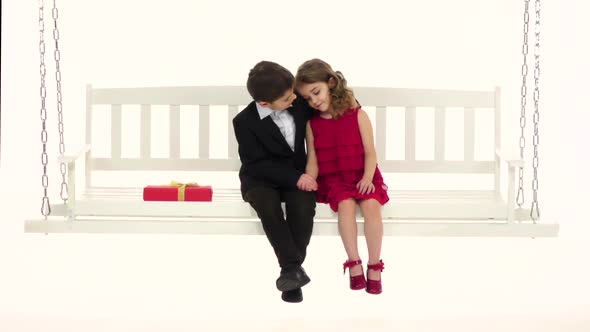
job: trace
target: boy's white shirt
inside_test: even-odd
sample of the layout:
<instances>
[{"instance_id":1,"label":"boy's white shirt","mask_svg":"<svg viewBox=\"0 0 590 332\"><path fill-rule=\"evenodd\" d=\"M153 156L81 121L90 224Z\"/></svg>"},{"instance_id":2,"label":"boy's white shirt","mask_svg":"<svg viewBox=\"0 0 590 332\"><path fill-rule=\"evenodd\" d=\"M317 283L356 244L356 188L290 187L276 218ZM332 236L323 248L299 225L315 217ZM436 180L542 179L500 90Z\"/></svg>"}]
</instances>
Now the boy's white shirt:
<instances>
[{"instance_id":1,"label":"boy's white shirt","mask_svg":"<svg viewBox=\"0 0 590 332\"><path fill-rule=\"evenodd\" d=\"M270 116L274 123L276 124L284 138L285 138L291 149L294 151L295 129L295 123L292 115L286 110L276 111L267 107L261 106L260 104L256 103L257 110L261 120L268 116Z\"/></svg>"}]
</instances>

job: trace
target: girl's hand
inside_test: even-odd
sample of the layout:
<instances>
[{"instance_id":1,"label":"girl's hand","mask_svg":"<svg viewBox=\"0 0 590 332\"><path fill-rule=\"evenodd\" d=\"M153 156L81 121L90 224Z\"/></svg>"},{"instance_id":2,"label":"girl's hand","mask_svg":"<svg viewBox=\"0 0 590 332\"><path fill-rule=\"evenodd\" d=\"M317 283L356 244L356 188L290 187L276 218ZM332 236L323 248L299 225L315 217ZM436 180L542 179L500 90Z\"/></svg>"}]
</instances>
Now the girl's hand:
<instances>
[{"instance_id":1,"label":"girl's hand","mask_svg":"<svg viewBox=\"0 0 590 332\"><path fill-rule=\"evenodd\" d=\"M357 184L357 188L360 194L369 194L375 192L375 188L372 182L372 179L362 178Z\"/></svg>"},{"instance_id":2,"label":"girl's hand","mask_svg":"<svg viewBox=\"0 0 590 332\"><path fill-rule=\"evenodd\" d=\"M297 184L297 186L300 190L305 191L316 191L317 189L317 183L315 179L311 176L308 174L302 174Z\"/></svg>"}]
</instances>

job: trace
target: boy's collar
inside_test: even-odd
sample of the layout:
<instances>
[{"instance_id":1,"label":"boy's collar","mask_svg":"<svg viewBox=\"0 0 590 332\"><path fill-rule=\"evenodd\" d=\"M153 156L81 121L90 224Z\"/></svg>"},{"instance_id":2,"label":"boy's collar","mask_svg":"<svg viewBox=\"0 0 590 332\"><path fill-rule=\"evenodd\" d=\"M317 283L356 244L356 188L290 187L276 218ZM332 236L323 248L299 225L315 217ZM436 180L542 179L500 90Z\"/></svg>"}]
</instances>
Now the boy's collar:
<instances>
[{"instance_id":1,"label":"boy's collar","mask_svg":"<svg viewBox=\"0 0 590 332\"><path fill-rule=\"evenodd\" d=\"M267 107L262 106L257 102L255 102L257 110L261 120L270 115L271 113L272 115L273 110Z\"/></svg>"},{"instance_id":2,"label":"boy's collar","mask_svg":"<svg viewBox=\"0 0 590 332\"><path fill-rule=\"evenodd\" d=\"M262 106L259 103L255 102L257 110L261 120L272 114L274 112L279 112L281 111L276 111L270 108ZM282 111L286 111L290 108L288 108Z\"/></svg>"}]
</instances>

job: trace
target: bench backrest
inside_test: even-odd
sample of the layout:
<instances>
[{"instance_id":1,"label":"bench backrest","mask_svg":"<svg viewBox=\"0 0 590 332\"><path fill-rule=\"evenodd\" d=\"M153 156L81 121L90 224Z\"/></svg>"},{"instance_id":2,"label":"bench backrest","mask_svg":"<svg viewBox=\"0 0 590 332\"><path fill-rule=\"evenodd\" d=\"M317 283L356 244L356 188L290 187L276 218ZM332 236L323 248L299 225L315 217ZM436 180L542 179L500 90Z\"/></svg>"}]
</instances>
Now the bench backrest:
<instances>
[{"instance_id":1,"label":"bench backrest","mask_svg":"<svg viewBox=\"0 0 590 332\"><path fill-rule=\"evenodd\" d=\"M165 171L238 171L240 164L237 153L237 148L231 120L251 99L244 86L159 87L135 88L94 88L87 86L86 142L91 145L92 131L98 130L105 135L110 135L110 155L106 157L89 156L87 164L87 178L92 171L154 170ZM493 121L494 149L500 148L500 92L498 88L491 91L473 91L353 87L355 95L365 109L375 109L372 113L376 147L381 170L385 173L492 173L497 175L497 160L475 160L475 124L476 112L492 112ZM156 105L163 105L168 110L169 126L169 158L151 157L151 144L152 108ZM198 106L198 126L191 135L198 135L198 154L193 158L181 158L180 148L182 135L180 109L185 105ZM126 130L121 124L125 105L136 105L139 109L139 157L127 158L122 155L122 140ZM434 114L432 123L433 131L433 158L426 160L416 158L417 111L429 107ZM445 157L445 132L457 128L449 128L447 118L452 109L462 111L463 158L448 161ZM388 142L386 132L394 110L403 114L404 124L396 123L396 128L403 129L403 160L387 159L387 144L396 142ZM210 143L211 132L227 128L227 158L211 158ZM210 124L210 118L215 105L227 106L227 122ZM94 113L110 110L110 128L96 128L93 124Z\"/></svg>"}]
</instances>

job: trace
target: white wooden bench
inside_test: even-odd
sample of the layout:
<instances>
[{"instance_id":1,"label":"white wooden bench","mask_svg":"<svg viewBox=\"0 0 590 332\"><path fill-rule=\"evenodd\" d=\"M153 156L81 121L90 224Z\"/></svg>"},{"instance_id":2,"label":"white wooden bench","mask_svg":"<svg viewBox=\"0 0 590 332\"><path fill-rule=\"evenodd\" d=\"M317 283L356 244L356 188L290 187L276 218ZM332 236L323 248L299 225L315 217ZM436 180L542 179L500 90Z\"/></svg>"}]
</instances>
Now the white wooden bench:
<instances>
[{"instance_id":1,"label":"white wooden bench","mask_svg":"<svg viewBox=\"0 0 590 332\"><path fill-rule=\"evenodd\" d=\"M174 233L223 234L263 234L262 228L250 206L241 199L238 187L224 188L200 179L194 179L214 187L213 202L146 202L142 200L142 186L129 187L99 186L95 184L95 173L157 171L176 171L225 172L235 180L240 166L231 119L251 99L244 87L228 86L126 88L94 88L87 86L86 147L76 155L63 157L58 160L67 164L69 193L70 198L67 204L52 204L52 216L45 220L27 220L24 227L27 232ZM486 91L470 91L376 88L353 88L356 96L366 110L371 108L380 168L386 177L390 174L413 173L426 177L434 174L451 175L468 183L473 175L488 175L491 183L486 190L399 189L389 180L391 201L383 208L385 235L436 236L556 236L559 225L529 221L529 211L515 208L515 168L524 164L517 158L506 158L501 152L500 90ZM183 105L198 105L198 127L193 131L198 137L198 155L193 158L181 158L180 110ZM169 157L153 157L151 153L152 110L156 105L165 105L169 122ZM139 153L130 159L122 153L122 143L128 128L122 125L125 105L136 105L138 111ZM428 160L417 159L417 115L423 107L432 109L431 129L433 157ZM477 160L476 155L476 115L486 111L494 123L490 132L493 136L493 146L489 146L490 160ZM396 144L395 140L387 139L386 129L394 109L403 115L403 123L393 124L403 130L402 160L387 159L387 144ZM446 137L450 130L448 119L462 120L463 155L456 160L445 160ZM338 235L335 216L327 205L318 203L314 235ZM210 148L211 133L227 128L227 158L213 158ZM110 136L110 155L99 157L93 155L93 132ZM227 121L210 124L213 105L227 105ZM110 125L98 127L94 120L98 112L110 112ZM76 169L79 164L84 166L85 185L83 189L76 185ZM506 170L505 190L501 190L501 170ZM143 185L164 183L147 182ZM358 227L362 234L362 221Z\"/></svg>"}]
</instances>

